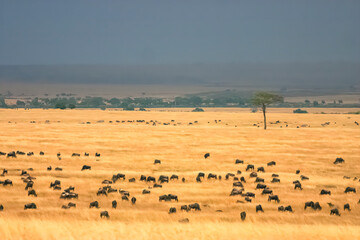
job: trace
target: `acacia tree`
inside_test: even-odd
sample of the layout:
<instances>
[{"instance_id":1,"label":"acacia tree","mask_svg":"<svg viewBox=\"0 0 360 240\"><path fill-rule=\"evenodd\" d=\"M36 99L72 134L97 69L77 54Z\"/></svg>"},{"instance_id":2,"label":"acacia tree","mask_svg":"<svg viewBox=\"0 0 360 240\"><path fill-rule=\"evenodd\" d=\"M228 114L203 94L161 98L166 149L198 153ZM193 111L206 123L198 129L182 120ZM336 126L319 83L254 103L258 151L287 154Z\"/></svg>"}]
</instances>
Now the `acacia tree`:
<instances>
[{"instance_id":1,"label":"acacia tree","mask_svg":"<svg viewBox=\"0 0 360 240\"><path fill-rule=\"evenodd\" d=\"M283 101L283 97L282 96L267 92L259 92L255 93L252 99L252 104L258 107L261 107L263 112L264 120L264 129L266 129L266 109L268 105L278 102L282 102Z\"/></svg>"}]
</instances>

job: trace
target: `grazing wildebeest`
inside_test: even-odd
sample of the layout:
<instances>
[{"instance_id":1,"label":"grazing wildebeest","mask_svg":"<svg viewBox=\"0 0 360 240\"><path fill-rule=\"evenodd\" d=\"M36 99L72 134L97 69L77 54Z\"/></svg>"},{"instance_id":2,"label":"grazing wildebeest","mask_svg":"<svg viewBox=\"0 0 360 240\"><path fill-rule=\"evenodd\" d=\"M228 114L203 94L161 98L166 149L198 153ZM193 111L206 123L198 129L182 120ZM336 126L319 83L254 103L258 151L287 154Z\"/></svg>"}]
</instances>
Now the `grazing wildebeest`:
<instances>
[{"instance_id":1,"label":"grazing wildebeest","mask_svg":"<svg viewBox=\"0 0 360 240\"><path fill-rule=\"evenodd\" d=\"M308 201L310 202L305 202L304 210L308 209L306 208L309 207L314 208L314 202L312 201Z\"/></svg>"},{"instance_id":2,"label":"grazing wildebeest","mask_svg":"<svg viewBox=\"0 0 360 240\"><path fill-rule=\"evenodd\" d=\"M244 177L242 176L240 179L240 181L246 183L246 181Z\"/></svg>"},{"instance_id":3,"label":"grazing wildebeest","mask_svg":"<svg viewBox=\"0 0 360 240\"><path fill-rule=\"evenodd\" d=\"M121 195L130 196L130 193L129 192L125 190L119 189L119 192Z\"/></svg>"},{"instance_id":4,"label":"grazing wildebeest","mask_svg":"<svg viewBox=\"0 0 360 240\"><path fill-rule=\"evenodd\" d=\"M320 195L331 195L331 191L326 190L322 189L320 193Z\"/></svg>"},{"instance_id":5,"label":"grazing wildebeest","mask_svg":"<svg viewBox=\"0 0 360 240\"><path fill-rule=\"evenodd\" d=\"M103 179L102 184L112 184L112 181L108 180L104 180Z\"/></svg>"},{"instance_id":6,"label":"grazing wildebeest","mask_svg":"<svg viewBox=\"0 0 360 240\"><path fill-rule=\"evenodd\" d=\"M6 155L6 153L1 151L0 152L0 156Z\"/></svg>"},{"instance_id":7,"label":"grazing wildebeest","mask_svg":"<svg viewBox=\"0 0 360 240\"><path fill-rule=\"evenodd\" d=\"M249 178L253 178L257 177L257 173L256 172L252 172L249 176L251 177Z\"/></svg>"},{"instance_id":8,"label":"grazing wildebeest","mask_svg":"<svg viewBox=\"0 0 360 240\"><path fill-rule=\"evenodd\" d=\"M275 166L276 164L276 162L274 161L270 161L272 162L267 163L267 166Z\"/></svg>"},{"instance_id":9,"label":"grazing wildebeest","mask_svg":"<svg viewBox=\"0 0 360 240\"><path fill-rule=\"evenodd\" d=\"M114 200L112 202L112 208L115 208L116 210L117 206L117 202L118 201Z\"/></svg>"},{"instance_id":10,"label":"grazing wildebeest","mask_svg":"<svg viewBox=\"0 0 360 240\"><path fill-rule=\"evenodd\" d=\"M264 183L264 179L259 177L257 177L255 181L255 183L261 182Z\"/></svg>"},{"instance_id":11,"label":"grazing wildebeest","mask_svg":"<svg viewBox=\"0 0 360 240\"><path fill-rule=\"evenodd\" d=\"M122 201L125 201L123 200L128 201L129 201L128 196L124 195L122 197Z\"/></svg>"},{"instance_id":12,"label":"grazing wildebeest","mask_svg":"<svg viewBox=\"0 0 360 240\"><path fill-rule=\"evenodd\" d=\"M161 164L161 160L155 159L154 162L154 164Z\"/></svg>"},{"instance_id":13,"label":"grazing wildebeest","mask_svg":"<svg viewBox=\"0 0 360 240\"><path fill-rule=\"evenodd\" d=\"M92 207L99 208L99 204L98 201L95 201L90 203L89 208L94 208Z\"/></svg>"},{"instance_id":14,"label":"grazing wildebeest","mask_svg":"<svg viewBox=\"0 0 360 240\"><path fill-rule=\"evenodd\" d=\"M101 154L96 152L95 155L95 157L100 157Z\"/></svg>"},{"instance_id":15,"label":"grazing wildebeest","mask_svg":"<svg viewBox=\"0 0 360 240\"><path fill-rule=\"evenodd\" d=\"M272 174L272 177L275 178L279 177L279 175L277 174Z\"/></svg>"},{"instance_id":16,"label":"grazing wildebeest","mask_svg":"<svg viewBox=\"0 0 360 240\"><path fill-rule=\"evenodd\" d=\"M284 211L293 212L292 208L289 204L287 207L285 207Z\"/></svg>"},{"instance_id":17,"label":"grazing wildebeest","mask_svg":"<svg viewBox=\"0 0 360 240\"><path fill-rule=\"evenodd\" d=\"M101 211L100 213L100 217L103 218L104 217L108 219L110 217L108 213L108 211Z\"/></svg>"},{"instance_id":18,"label":"grazing wildebeest","mask_svg":"<svg viewBox=\"0 0 360 240\"><path fill-rule=\"evenodd\" d=\"M145 189L142 191L142 194L150 194L150 191Z\"/></svg>"},{"instance_id":19,"label":"grazing wildebeest","mask_svg":"<svg viewBox=\"0 0 360 240\"><path fill-rule=\"evenodd\" d=\"M356 193L356 192L355 188L349 187L348 186L345 190L345 193L351 192Z\"/></svg>"},{"instance_id":20,"label":"grazing wildebeest","mask_svg":"<svg viewBox=\"0 0 360 240\"><path fill-rule=\"evenodd\" d=\"M235 164L243 164L245 162L242 160L236 159Z\"/></svg>"},{"instance_id":21,"label":"grazing wildebeest","mask_svg":"<svg viewBox=\"0 0 360 240\"><path fill-rule=\"evenodd\" d=\"M309 180L309 178L303 175L300 176L300 177L302 181L307 180Z\"/></svg>"},{"instance_id":22,"label":"grazing wildebeest","mask_svg":"<svg viewBox=\"0 0 360 240\"><path fill-rule=\"evenodd\" d=\"M217 179L217 175L215 174L209 173L208 175L208 179L213 179L211 178Z\"/></svg>"},{"instance_id":23,"label":"grazing wildebeest","mask_svg":"<svg viewBox=\"0 0 360 240\"><path fill-rule=\"evenodd\" d=\"M62 171L63 169L59 167L57 167L56 166L55 171Z\"/></svg>"},{"instance_id":24,"label":"grazing wildebeest","mask_svg":"<svg viewBox=\"0 0 360 240\"><path fill-rule=\"evenodd\" d=\"M346 176L344 176L343 179L350 179L350 177Z\"/></svg>"},{"instance_id":25,"label":"grazing wildebeest","mask_svg":"<svg viewBox=\"0 0 360 240\"><path fill-rule=\"evenodd\" d=\"M320 202L316 202L315 204L314 202L314 205L313 209L316 210L321 210L322 208L319 203Z\"/></svg>"},{"instance_id":26,"label":"grazing wildebeest","mask_svg":"<svg viewBox=\"0 0 360 240\"><path fill-rule=\"evenodd\" d=\"M185 182L185 178L183 176L182 181L184 184Z\"/></svg>"},{"instance_id":27,"label":"grazing wildebeest","mask_svg":"<svg viewBox=\"0 0 360 240\"><path fill-rule=\"evenodd\" d=\"M50 188L57 186L60 186L61 182L59 180L55 180L53 184L51 181Z\"/></svg>"},{"instance_id":28,"label":"grazing wildebeest","mask_svg":"<svg viewBox=\"0 0 360 240\"><path fill-rule=\"evenodd\" d=\"M246 212L244 211L245 212L241 212L240 215L242 221L244 221L246 218Z\"/></svg>"},{"instance_id":29,"label":"grazing wildebeest","mask_svg":"<svg viewBox=\"0 0 360 240\"><path fill-rule=\"evenodd\" d=\"M12 180L8 179L4 180L6 181L0 182L4 185L2 186L7 186L8 185L13 186Z\"/></svg>"},{"instance_id":30,"label":"grazing wildebeest","mask_svg":"<svg viewBox=\"0 0 360 240\"><path fill-rule=\"evenodd\" d=\"M85 152L84 155L85 156L87 156L88 158L89 154L90 153Z\"/></svg>"},{"instance_id":31,"label":"grazing wildebeest","mask_svg":"<svg viewBox=\"0 0 360 240\"><path fill-rule=\"evenodd\" d=\"M346 161L342 158L336 158L336 161L335 159L334 164L344 163Z\"/></svg>"},{"instance_id":32,"label":"grazing wildebeest","mask_svg":"<svg viewBox=\"0 0 360 240\"><path fill-rule=\"evenodd\" d=\"M258 167L257 170L257 172L265 172L264 167Z\"/></svg>"},{"instance_id":33,"label":"grazing wildebeest","mask_svg":"<svg viewBox=\"0 0 360 240\"><path fill-rule=\"evenodd\" d=\"M78 153L74 153L73 152L72 157L80 157L80 154Z\"/></svg>"},{"instance_id":34,"label":"grazing wildebeest","mask_svg":"<svg viewBox=\"0 0 360 240\"><path fill-rule=\"evenodd\" d=\"M10 152L7 154L7 158L12 157L12 158L16 158L17 157L15 152L13 151L14 152Z\"/></svg>"},{"instance_id":35,"label":"grazing wildebeest","mask_svg":"<svg viewBox=\"0 0 360 240\"><path fill-rule=\"evenodd\" d=\"M103 188L99 188L99 190L97 192L97 196L102 195L108 196L107 195L107 191Z\"/></svg>"},{"instance_id":36,"label":"grazing wildebeest","mask_svg":"<svg viewBox=\"0 0 360 240\"><path fill-rule=\"evenodd\" d=\"M237 170L237 174L240 175L242 172L239 170Z\"/></svg>"},{"instance_id":37,"label":"grazing wildebeest","mask_svg":"<svg viewBox=\"0 0 360 240\"><path fill-rule=\"evenodd\" d=\"M201 184L202 181L200 177L198 177L200 176L196 177L196 182L200 182Z\"/></svg>"},{"instance_id":38,"label":"grazing wildebeest","mask_svg":"<svg viewBox=\"0 0 360 240\"><path fill-rule=\"evenodd\" d=\"M273 194L273 191L267 188L265 188L264 190L263 188L262 195L267 194Z\"/></svg>"},{"instance_id":39,"label":"grazing wildebeest","mask_svg":"<svg viewBox=\"0 0 360 240\"><path fill-rule=\"evenodd\" d=\"M168 184L169 180L169 177L164 175L160 175L158 179L159 182L162 183L167 182Z\"/></svg>"},{"instance_id":40,"label":"grazing wildebeest","mask_svg":"<svg viewBox=\"0 0 360 240\"><path fill-rule=\"evenodd\" d=\"M8 174L8 170L4 168L2 173L1 176L5 176L3 175Z\"/></svg>"},{"instance_id":41,"label":"grazing wildebeest","mask_svg":"<svg viewBox=\"0 0 360 240\"><path fill-rule=\"evenodd\" d=\"M259 184L261 183L257 184L256 189L265 189L267 186L263 184Z\"/></svg>"},{"instance_id":42,"label":"grazing wildebeest","mask_svg":"<svg viewBox=\"0 0 360 240\"><path fill-rule=\"evenodd\" d=\"M250 164L248 165L247 166L246 171L250 170L254 170L254 165Z\"/></svg>"},{"instance_id":43,"label":"grazing wildebeest","mask_svg":"<svg viewBox=\"0 0 360 240\"><path fill-rule=\"evenodd\" d=\"M256 213L259 211L264 212L262 206L260 204L256 206Z\"/></svg>"},{"instance_id":44,"label":"grazing wildebeest","mask_svg":"<svg viewBox=\"0 0 360 240\"><path fill-rule=\"evenodd\" d=\"M178 176L174 174L170 177L170 181L171 180L177 179L178 181Z\"/></svg>"},{"instance_id":45,"label":"grazing wildebeest","mask_svg":"<svg viewBox=\"0 0 360 240\"><path fill-rule=\"evenodd\" d=\"M91 166L85 165L84 164L81 170L81 171L86 170L91 170Z\"/></svg>"},{"instance_id":46,"label":"grazing wildebeest","mask_svg":"<svg viewBox=\"0 0 360 240\"><path fill-rule=\"evenodd\" d=\"M200 210L200 205L197 203L193 203L195 204L190 204L188 205L189 209L189 210L194 209L196 211L200 211L201 209Z\"/></svg>"},{"instance_id":47,"label":"grazing wildebeest","mask_svg":"<svg viewBox=\"0 0 360 240\"><path fill-rule=\"evenodd\" d=\"M296 170L296 174L299 174L300 172L300 170Z\"/></svg>"},{"instance_id":48,"label":"grazing wildebeest","mask_svg":"<svg viewBox=\"0 0 360 240\"><path fill-rule=\"evenodd\" d=\"M241 195L242 194L242 190L239 190L234 188L234 190L233 188L230 194L230 196Z\"/></svg>"},{"instance_id":49,"label":"grazing wildebeest","mask_svg":"<svg viewBox=\"0 0 360 240\"><path fill-rule=\"evenodd\" d=\"M296 190L298 187L301 191L302 190L302 186L300 182L296 182L298 183L295 183L294 189Z\"/></svg>"},{"instance_id":50,"label":"grazing wildebeest","mask_svg":"<svg viewBox=\"0 0 360 240\"><path fill-rule=\"evenodd\" d=\"M117 173L119 174L113 175L112 180L114 183L119 179L121 179L125 180L125 174Z\"/></svg>"},{"instance_id":51,"label":"grazing wildebeest","mask_svg":"<svg viewBox=\"0 0 360 240\"><path fill-rule=\"evenodd\" d=\"M135 178L131 178L130 177L129 182L135 182Z\"/></svg>"},{"instance_id":52,"label":"grazing wildebeest","mask_svg":"<svg viewBox=\"0 0 360 240\"><path fill-rule=\"evenodd\" d=\"M235 174L231 173L227 173L225 176L225 179L228 180L230 176L231 177L235 177Z\"/></svg>"},{"instance_id":53,"label":"grazing wildebeest","mask_svg":"<svg viewBox=\"0 0 360 240\"><path fill-rule=\"evenodd\" d=\"M134 197L132 197L131 200L132 204L135 204L137 199Z\"/></svg>"},{"instance_id":54,"label":"grazing wildebeest","mask_svg":"<svg viewBox=\"0 0 360 240\"><path fill-rule=\"evenodd\" d=\"M146 181L146 176L145 175L141 175L140 177L140 181Z\"/></svg>"},{"instance_id":55,"label":"grazing wildebeest","mask_svg":"<svg viewBox=\"0 0 360 240\"><path fill-rule=\"evenodd\" d=\"M52 167L50 166L46 168L48 169L46 170L51 171L52 169Z\"/></svg>"},{"instance_id":56,"label":"grazing wildebeest","mask_svg":"<svg viewBox=\"0 0 360 240\"><path fill-rule=\"evenodd\" d=\"M233 187L243 187L243 184L240 182L234 182L233 185Z\"/></svg>"},{"instance_id":57,"label":"grazing wildebeest","mask_svg":"<svg viewBox=\"0 0 360 240\"><path fill-rule=\"evenodd\" d=\"M0 211L3 211L4 209L4 207L1 203L0 205Z\"/></svg>"},{"instance_id":58,"label":"grazing wildebeest","mask_svg":"<svg viewBox=\"0 0 360 240\"><path fill-rule=\"evenodd\" d=\"M190 210L187 205L182 205L181 207L181 211L189 211Z\"/></svg>"},{"instance_id":59,"label":"grazing wildebeest","mask_svg":"<svg viewBox=\"0 0 360 240\"><path fill-rule=\"evenodd\" d=\"M28 181L30 182L27 182L25 189L26 190L30 189L28 188L33 188L33 186L34 182L32 181Z\"/></svg>"},{"instance_id":60,"label":"grazing wildebeest","mask_svg":"<svg viewBox=\"0 0 360 240\"><path fill-rule=\"evenodd\" d=\"M335 215L340 216L339 210L336 208L332 209L331 208L330 215Z\"/></svg>"},{"instance_id":61,"label":"grazing wildebeest","mask_svg":"<svg viewBox=\"0 0 360 240\"><path fill-rule=\"evenodd\" d=\"M37 209L37 207L35 203L29 203L24 205L24 210L29 209Z\"/></svg>"},{"instance_id":62,"label":"grazing wildebeest","mask_svg":"<svg viewBox=\"0 0 360 240\"><path fill-rule=\"evenodd\" d=\"M273 178L271 182L272 183L280 183L280 179L277 178Z\"/></svg>"},{"instance_id":63,"label":"grazing wildebeest","mask_svg":"<svg viewBox=\"0 0 360 240\"><path fill-rule=\"evenodd\" d=\"M205 178L205 173L201 172L199 172L197 176L197 177L201 178L199 177Z\"/></svg>"},{"instance_id":64,"label":"grazing wildebeest","mask_svg":"<svg viewBox=\"0 0 360 240\"><path fill-rule=\"evenodd\" d=\"M252 200L252 199L248 197L243 198L246 200L244 201L251 202Z\"/></svg>"},{"instance_id":65,"label":"grazing wildebeest","mask_svg":"<svg viewBox=\"0 0 360 240\"><path fill-rule=\"evenodd\" d=\"M245 194L242 194L242 196L247 197L255 197L255 194L250 192L246 192Z\"/></svg>"},{"instance_id":66,"label":"grazing wildebeest","mask_svg":"<svg viewBox=\"0 0 360 240\"><path fill-rule=\"evenodd\" d=\"M209 156L210 158L210 153L206 153L204 156L204 157L206 160Z\"/></svg>"},{"instance_id":67,"label":"grazing wildebeest","mask_svg":"<svg viewBox=\"0 0 360 240\"><path fill-rule=\"evenodd\" d=\"M32 195L36 197L37 197L36 191L33 189L32 189L28 191L28 196Z\"/></svg>"},{"instance_id":68,"label":"grazing wildebeest","mask_svg":"<svg viewBox=\"0 0 360 240\"><path fill-rule=\"evenodd\" d=\"M346 204L344 204L344 212L346 210L351 211L350 206L350 204L348 203Z\"/></svg>"},{"instance_id":69,"label":"grazing wildebeest","mask_svg":"<svg viewBox=\"0 0 360 240\"><path fill-rule=\"evenodd\" d=\"M169 213L168 211L169 214L176 213L176 208L172 207L169 209Z\"/></svg>"},{"instance_id":70,"label":"grazing wildebeest","mask_svg":"<svg viewBox=\"0 0 360 240\"><path fill-rule=\"evenodd\" d=\"M273 200L278 203L280 202L278 195L271 195L268 197L268 201L272 202L270 201Z\"/></svg>"},{"instance_id":71,"label":"grazing wildebeest","mask_svg":"<svg viewBox=\"0 0 360 240\"><path fill-rule=\"evenodd\" d=\"M19 151L17 151L16 154L21 155L25 155L25 152Z\"/></svg>"},{"instance_id":72,"label":"grazing wildebeest","mask_svg":"<svg viewBox=\"0 0 360 240\"><path fill-rule=\"evenodd\" d=\"M154 182L154 184L156 180L155 177L148 176L147 178L147 182Z\"/></svg>"},{"instance_id":73,"label":"grazing wildebeest","mask_svg":"<svg viewBox=\"0 0 360 240\"><path fill-rule=\"evenodd\" d=\"M28 172L26 170L22 170L20 176L27 175L28 175Z\"/></svg>"},{"instance_id":74,"label":"grazing wildebeest","mask_svg":"<svg viewBox=\"0 0 360 240\"><path fill-rule=\"evenodd\" d=\"M278 211L284 211L285 210L284 206L279 206L278 209Z\"/></svg>"},{"instance_id":75,"label":"grazing wildebeest","mask_svg":"<svg viewBox=\"0 0 360 240\"><path fill-rule=\"evenodd\" d=\"M160 184L156 184L156 182L153 186L153 188L162 188L162 185Z\"/></svg>"}]
</instances>

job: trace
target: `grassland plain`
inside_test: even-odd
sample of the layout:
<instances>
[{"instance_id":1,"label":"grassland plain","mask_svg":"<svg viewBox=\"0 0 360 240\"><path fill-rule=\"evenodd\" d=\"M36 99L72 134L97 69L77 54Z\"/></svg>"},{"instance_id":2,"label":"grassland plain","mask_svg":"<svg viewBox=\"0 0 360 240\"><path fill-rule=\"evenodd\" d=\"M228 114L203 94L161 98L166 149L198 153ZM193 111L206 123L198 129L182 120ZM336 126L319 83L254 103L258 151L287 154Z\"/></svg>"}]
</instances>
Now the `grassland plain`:
<instances>
[{"instance_id":1,"label":"grassland plain","mask_svg":"<svg viewBox=\"0 0 360 240\"><path fill-rule=\"evenodd\" d=\"M261 128L262 115L245 109L207 109L202 113L194 113L187 109L154 109L148 112L139 112L88 110L0 110L0 151L7 152L15 150L34 152L35 156L19 156L13 159L0 156L0 169L5 168L9 170L8 174L0 180L11 179L15 185L0 188L0 203L6 208L0 214L0 239L222 239L360 239L360 181L353 181L353 177L360 177L360 127L353 122L360 122L360 115L343 114L354 110L339 109L316 109L316 112L341 113L337 114L293 114L291 109L269 109L268 122L281 121L277 124L269 124L269 129L265 131ZM103 179L110 179L114 173L125 173L127 178L135 177L137 182L119 181L112 187L125 189L138 199L135 205L121 200L120 193L111 193L108 197L95 195ZM245 190L257 193L252 203L237 203L243 197L230 195L233 181L224 180L225 173L241 170L246 179ZM259 174L280 199L281 203L267 202L267 196L262 196L245 168L247 164L265 167L265 173ZM185 183L176 180L163 184L163 188L150 189L151 195L141 195L142 190L152 185L138 181L141 174L155 176L176 174L186 179ZM59 199L61 191L53 191L48 184L56 179L61 180L63 188L72 185L79 196L79 200L70 200L77 204L76 209L65 210L60 207L70 201ZM31 175L36 177L34 187L38 194L37 198L28 196L18 170L32 168ZM223 175L223 180L205 180L201 183L196 183L195 178L199 171ZM294 173L298 169L311 180L302 182L303 191L294 190L292 182L300 177ZM181 212L179 206L197 202L201 205L202 212ZM323 211L304 210L304 203L311 200L320 202ZM158 196L171 193L179 196L179 202L158 202ZM329 201L338 206L341 216L330 216ZM283 213L276 210L279 205L291 205L295 213ZM127 120L158 120L158 125L132 122ZM37 203L38 210L24 210L24 203ZM281 183L270 183L272 172L280 175ZM110 215L110 220L100 219L99 212L107 209ZM88 209L89 202L99 200L100 209ZM346 186L356 187L357 193L344 194ZM331 190L331 196L319 196L321 188ZM334 166L333 161L338 157L344 158L346 163ZM262 204L265 213L255 213L256 204ZM47 166L62 167L63 171L47 171ZM343 211L344 203L350 203L352 212ZM80 171L84 164L93 166L91 171ZM119 200L118 209L111 209L112 200ZM242 222L239 215L243 211L247 212L247 220ZM178 213L168 214L169 207L177 207ZM235 159L244 159L245 165L235 165ZM277 166L267 167L265 163L276 160ZM190 222L186 224L177 222L183 218L189 218ZM154 159L161 159L162 165L153 165ZM81 153L81 157L70 157L73 152ZM55 156L58 152L62 152L62 161ZM203 156L208 151L211 155L206 161ZM95 158L95 152L101 153L101 158ZM84 157L83 152L90 152L90 157ZM45 151L45 156L39 156L39 151ZM309 127L296 128L306 123ZM352 179L343 179L344 174ZM321 126L326 122L331 122L326 126ZM259 123L260 127L253 125Z\"/></svg>"}]
</instances>

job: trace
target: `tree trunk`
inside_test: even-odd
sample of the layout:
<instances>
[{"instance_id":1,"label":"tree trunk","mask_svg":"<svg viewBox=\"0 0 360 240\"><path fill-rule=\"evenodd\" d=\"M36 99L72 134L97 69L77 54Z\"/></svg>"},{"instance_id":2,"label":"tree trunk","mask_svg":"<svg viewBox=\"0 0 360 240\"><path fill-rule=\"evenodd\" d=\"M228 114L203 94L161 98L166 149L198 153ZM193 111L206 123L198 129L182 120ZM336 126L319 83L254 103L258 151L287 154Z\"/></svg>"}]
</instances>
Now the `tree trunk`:
<instances>
[{"instance_id":1,"label":"tree trunk","mask_svg":"<svg viewBox=\"0 0 360 240\"><path fill-rule=\"evenodd\" d=\"M265 131L267 127L266 122L266 105L263 104L262 108L263 112L264 120L264 129Z\"/></svg>"}]
</instances>

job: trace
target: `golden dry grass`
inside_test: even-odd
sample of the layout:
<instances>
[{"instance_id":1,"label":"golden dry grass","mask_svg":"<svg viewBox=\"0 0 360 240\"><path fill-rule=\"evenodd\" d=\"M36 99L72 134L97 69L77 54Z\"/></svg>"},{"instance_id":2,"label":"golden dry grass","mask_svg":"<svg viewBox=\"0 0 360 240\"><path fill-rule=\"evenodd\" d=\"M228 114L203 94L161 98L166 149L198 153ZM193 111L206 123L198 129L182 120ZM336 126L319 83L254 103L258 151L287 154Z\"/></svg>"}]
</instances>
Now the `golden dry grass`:
<instances>
[{"instance_id":1,"label":"golden dry grass","mask_svg":"<svg viewBox=\"0 0 360 240\"><path fill-rule=\"evenodd\" d=\"M22 150L35 152L35 156L19 156L15 159L0 156L0 168L9 168L9 174L0 180L8 178L14 181L14 187L0 187L0 202L6 209L0 213L0 239L122 239L237 239L241 238L264 239L360 239L360 226L359 181L343 179L343 175L360 177L360 128L353 121L360 122L360 115L336 114L292 114L290 109L270 110L268 117L269 123L278 120L289 123L270 124L267 131L252 125L262 121L261 113L252 114L241 109L210 109L203 113L191 113L189 109L165 110L158 109L147 112L137 112L86 110L0 110L0 151ZM248 181L245 185L245 190L257 193L254 203L235 203L243 197L229 195L232 189L232 181L205 180L202 184L194 182L198 171L223 175L240 170ZM113 187L125 189L138 199L135 206L121 201L119 193L112 193L108 197L96 196L97 189L101 186L101 182L118 172L125 173L127 178L136 177L136 183L118 181ZM245 168L247 163L265 167L266 172L259 174L280 198L280 204L267 202L267 196L262 196ZM162 189L151 189L151 195L142 195L141 191L150 185L138 181L141 174L156 176L174 173L186 178L186 183L175 181L164 184ZM60 207L70 201L59 199L60 193L49 188L49 184L56 179L61 180L63 188L73 185L79 196L79 200L70 200L78 205L76 209L65 210ZM37 178L34 187L38 194L37 198L27 196L19 170L34 167L31 175ZM303 191L293 190L292 181L300 178L294 172L298 169L311 180L303 182ZM155 120L162 122L176 121L170 125L148 125L144 123L116 123L116 120L138 120ZM202 208L201 212L183 213L179 211L180 205L198 202ZM158 196L167 193L178 194L179 202L159 203ZM319 201L323 208L321 212L303 209L305 201ZM327 202L331 202L340 208L341 217L330 216ZM276 208L280 205L292 205L295 213L279 213ZM23 210L24 203L35 202L38 206L37 210ZM270 183L272 173L279 173L281 184ZM101 209L88 209L88 203L95 200L99 201ZM346 186L356 187L357 194L343 194ZM110 220L100 219L99 211L109 210ZM319 196L320 189L331 189L332 196ZM346 162L342 165L332 164L336 157L343 157ZM62 172L45 170L49 165L63 168ZM265 212L256 214L254 207L261 203ZM352 212L344 212L342 208L345 203L351 204ZM178 207L178 214L167 214L169 207ZM116 210L111 209L111 202L115 199L120 200ZM93 166L91 171L79 171L84 164ZM248 212L246 221L242 222L239 215L243 211ZM234 165L236 158L245 160L245 165ZM190 218L190 223L182 224L177 221L183 218ZM154 159L162 159L162 165L153 165ZM267 168L266 163L273 160L278 164ZM81 157L69 157L74 152L82 153ZM99 152L103 155L96 161L94 152ZM210 151L211 157L205 160L203 154ZM61 162L56 156L57 151L63 155ZM321 123L330 121L330 125L322 128ZM84 157L83 152L91 152L91 157ZM310 127L296 128L307 123ZM45 156L38 156L41 150L45 152ZM221 123L215 123L214 119L222 119ZM335 109L326 110L332 112L339 112ZM188 125L196 120L200 123Z\"/></svg>"}]
</instances>

